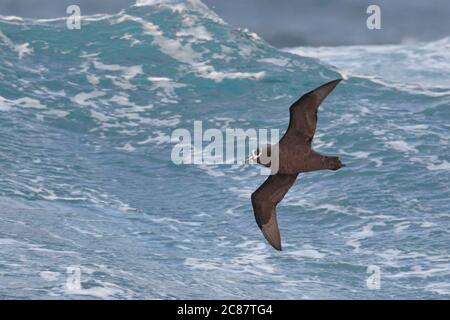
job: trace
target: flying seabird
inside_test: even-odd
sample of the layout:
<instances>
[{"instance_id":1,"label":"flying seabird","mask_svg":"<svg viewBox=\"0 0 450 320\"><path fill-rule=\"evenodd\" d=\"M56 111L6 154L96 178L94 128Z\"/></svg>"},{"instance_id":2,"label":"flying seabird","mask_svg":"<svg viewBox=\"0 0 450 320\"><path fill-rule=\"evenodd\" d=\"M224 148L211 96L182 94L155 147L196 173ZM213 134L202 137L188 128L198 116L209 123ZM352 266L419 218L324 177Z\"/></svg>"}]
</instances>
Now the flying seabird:
<instances>
[{"instance_id":1,"label":"flying seabird","mask_svg":"<svg viewBox=\"0 0 450 320\"><path fill-rule=\"evenodd\" d=\"M296 180L299 173L326 169L337 170L345 166L338 157L326 156L319 154L310 147L316 130L318 108L323 101L342 79L337 79L321 86L316 89L305 94L290 107L290 117L289 126L285 134L276 145L256 150L257 157L254 152L252 159L256 159L259 164L269 167L271 162L265 163L260 155L264 153L269 156L274 147L278 148L278 171L268 177L266 181L251 195L252 204L256 221L264 236L275 249L281 250L281 239L276 216L276 206L284 197Z\"/></svg>"}]
</instances>

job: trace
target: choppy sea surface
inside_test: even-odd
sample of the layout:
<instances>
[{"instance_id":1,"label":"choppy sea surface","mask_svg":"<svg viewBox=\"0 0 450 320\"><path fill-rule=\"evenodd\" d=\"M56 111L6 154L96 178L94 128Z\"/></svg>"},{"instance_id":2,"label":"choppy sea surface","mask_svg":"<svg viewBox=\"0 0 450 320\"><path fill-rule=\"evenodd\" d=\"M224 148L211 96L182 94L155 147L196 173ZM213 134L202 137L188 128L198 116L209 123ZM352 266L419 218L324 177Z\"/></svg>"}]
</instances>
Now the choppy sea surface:
<instances>
[{"instance_id":1,"label":"choppy sea surface","mask_svg":"<svg viewBox=\"0 0 450 320\"><path fill-rule=\"evenodd\" d=\"M450 37L435 42L406 45L274 49L253 33L230 26L199 1L141 2L117 14L83 17L81 30L67 30L65 19L41 20L0 17L0 298L65 299L182 299L250 298L269 299L349 299L450 298ZM338 155L348 166L336 172L326 171L302 174L277 210L285 250L277 252L265 242L255 222L249 196L265 179L256 166L228 165L174 165L170 159L173 143L169 140L176 127L192 130L194 121L203 121L203 128L268 128L287 129L289 105L305 92L339 76L345 79L321 106L314 148L323 154ZM380 269L381 286L378 290L366 284L368 265ZM72 284L75 269L80 271L80 286Z\"/></svg>"}]
</instances>

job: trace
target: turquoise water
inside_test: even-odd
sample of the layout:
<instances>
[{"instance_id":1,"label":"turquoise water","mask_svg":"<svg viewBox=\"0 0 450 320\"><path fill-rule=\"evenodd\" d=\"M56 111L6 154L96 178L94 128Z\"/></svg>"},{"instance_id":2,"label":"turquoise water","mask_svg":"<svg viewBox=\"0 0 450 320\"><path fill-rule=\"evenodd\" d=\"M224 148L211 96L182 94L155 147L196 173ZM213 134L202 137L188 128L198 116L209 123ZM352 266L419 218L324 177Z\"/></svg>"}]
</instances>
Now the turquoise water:
<instances>
[{"instance_id":1,"label":"turquoise water","mask_svg":"<svg viewBox=\"0 0 450 320\"><path fill-rule=\"evenodd\" d=\"M0 17L0 298L109 298L188 298L192 299L241 298L322 298L420 298L449 299L450 293L449 225L450 131L450 37L431 43L390 46L373 46L275 49L254 34L228 25L198 1L133 6L119 14L84 17L81 30L67 30L65 20L22 20L12 17ZM178 128L192 129L194 121L203 121L204 128L268 128L287 129L289 105L305 92L339 76L345 79L321 106L314 148L323 154L338 155L348 166L340 171L302 174L278 208L284 250L278 253L267 244L255 224L249 196L266 179L255 166L227 165L176 165L171 162L171 133ZM368 265L380 267L381 288L373 291L366 286ZM67 286L70 266L81 270L81 288Z\"/></svg>"}]
</instances>

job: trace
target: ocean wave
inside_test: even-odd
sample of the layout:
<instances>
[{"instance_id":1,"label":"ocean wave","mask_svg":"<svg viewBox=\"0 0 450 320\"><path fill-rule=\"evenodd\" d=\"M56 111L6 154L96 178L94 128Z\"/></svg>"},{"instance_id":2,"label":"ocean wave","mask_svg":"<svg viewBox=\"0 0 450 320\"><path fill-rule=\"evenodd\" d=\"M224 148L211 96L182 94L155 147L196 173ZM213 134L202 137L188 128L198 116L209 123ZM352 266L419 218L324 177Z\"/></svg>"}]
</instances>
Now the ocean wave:
<instances>
[{"instance_id":1,"label":"ocean wave","mask_svg":"<svg viewBox=\"0 0 450 320\"><path fill-rule=\"evenodd\" d=\"M422 94L434 97L450 96L450 67L448 63L450 59L450 38L444 38L437 41L425 43L419 43L396 45L379 45L328 47L313 48L309 47L287 48L285 51L302 56L315 58L336 67L344 78L355 77L367 79L375 83L413 94ZM426 78L422 77L425 72L428 76Z\"/></svg>"}]
</instances>

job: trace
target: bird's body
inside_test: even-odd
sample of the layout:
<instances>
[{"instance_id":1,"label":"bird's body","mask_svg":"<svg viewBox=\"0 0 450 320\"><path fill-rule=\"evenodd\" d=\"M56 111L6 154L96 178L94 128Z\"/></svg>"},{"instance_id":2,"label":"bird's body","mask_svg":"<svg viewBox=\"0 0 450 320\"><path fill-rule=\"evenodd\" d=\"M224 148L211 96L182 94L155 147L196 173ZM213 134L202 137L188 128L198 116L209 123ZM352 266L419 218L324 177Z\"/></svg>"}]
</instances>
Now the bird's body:
<instances>
[{"instance_id":1,"label":"bird's body","mask_svg":"<svg viewBox=\"0 0 450 320\"><path fill-rule=\"evenodd\" d=\"M341 80L339 79L330 82L304 95L290 107L290 121L289 126L285 134L276 145L268 146L263 150L256 150L259 154L263 153L273 160L277 150L278 155L277 159L278 164L276 173L270 175L267 179L251 196L252 203L256 220L265 237L275 249L281 250L281 239L276 217L276 206L284 197L296 180L299 173L325 169L336 170L344 166L337 157L325 156L318 153L311 148L311 143L315 133L317 121L317 113L319 105ZM260 157L256 162L270 168L271 163Z\"/></svg>"},{"instance_id":2,"label":"bird's body","mask_svg":"<svg viewBox=\"0 0 450 320\"><path fill-rule=\"evenodd\" d=\"M312 149L309 145L290 142L289 138L284 141L280 141L277 145L268 147L266 148L270 150L274 148L278 148L278 159L279 164L277 172L284 174L293 174L318 170L327 169L334 170L339 169L341 164L337 157L323 156ZM262 165L267 167L271 167L271 162L263 163L258 157L257 162ZM272 156L271 151L264 151L270 156Z\"/></svg>"}]
</instances>

